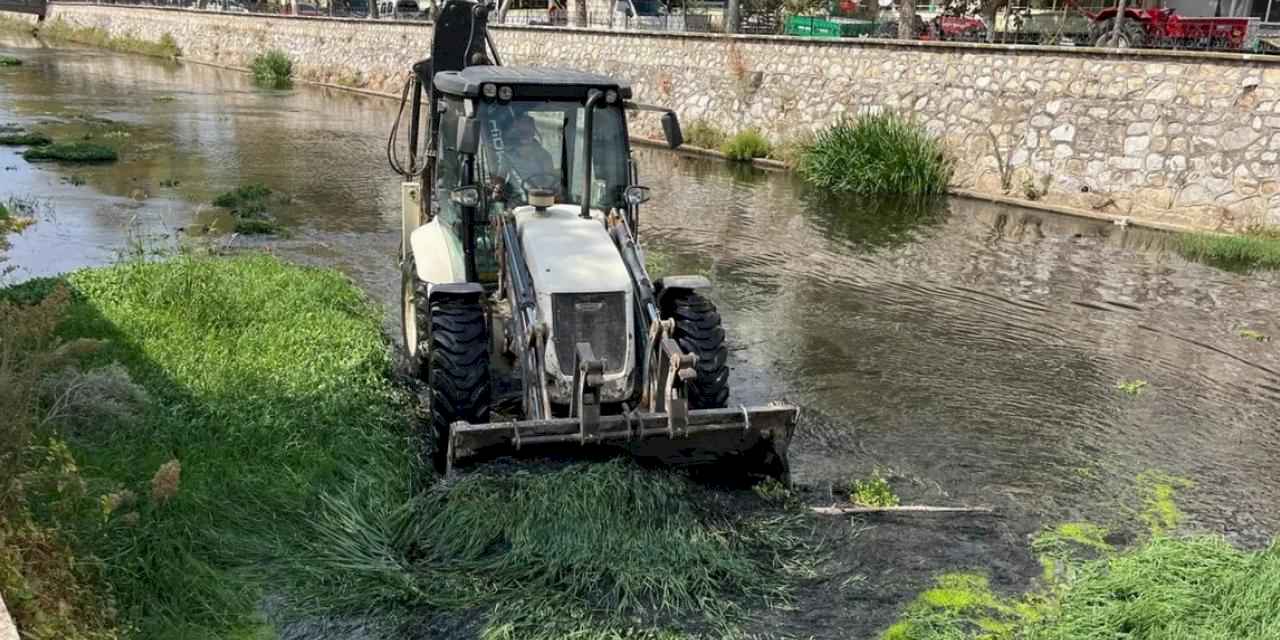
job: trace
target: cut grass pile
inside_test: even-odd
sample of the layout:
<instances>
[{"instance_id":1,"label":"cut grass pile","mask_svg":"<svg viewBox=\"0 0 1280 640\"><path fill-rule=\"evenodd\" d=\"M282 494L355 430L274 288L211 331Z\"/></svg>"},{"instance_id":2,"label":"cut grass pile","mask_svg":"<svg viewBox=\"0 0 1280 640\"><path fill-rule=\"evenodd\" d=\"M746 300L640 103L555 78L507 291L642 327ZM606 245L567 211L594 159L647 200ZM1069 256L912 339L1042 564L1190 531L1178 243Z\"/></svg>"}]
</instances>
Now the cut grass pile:
<instances>
[{"instance_id":1,"label":"cut grass pile","mask_svg":"<svg viewBox=\"0 0 1280 640\"><path fill-rule=\"evenodd\" d=\"M871 194L939 194L944 193L954 168L940 141L926 131L924 127L906 117L889 112L859 117L855 120L844 120L817 135L811 145L800 154L797 170L808 182L829 191Z\"/></svg>"},{"instance_id":2,"label":"cut grass pile","mask_svg":"<svg viewBox=\"0 0 1280 640\"><path fill-rule=\"evenodd\" d=\"M62 142L32 147L23 152L24 159L31 161L53 161L75 163L96 163L113 162L118 159L117 151L111 147L89 142L78 141L74 142Z\"/></svg>"},{"instance_id":3,"label":"cut grass pile","mask_svg":"<svg viewBox=\"0 0 1280 640\"><path fill-rule=\"evenodd\" d=\"M255 57L251 64L251 70L256 84L266 88L281 89L291 87L293 69L292 60L282 51L273 49Z\"/></svg>"},{"instance_id":4,"label":"cut grass pile","mask_svg":"<svg viewBox=\"0 0 1280 640\"><path fill-rule=\"evenodd\" d=\"M274 192L263 183L252 183L221 194L214 199L212 205L229 210L232 216L235 232L249 235L277 233L280 228L269 208Z\"/></svg>"},{"instance_id":5,"label":"cut grass pile","mask_svg":"<svg viewBox=\"0 0 1280 640\"><path fill-rule=\"evenodd\" d=\"M43 133L33 132L19 132L0 132L0 145L11 146L38 146L47 145L52 143L52 139Z\"/></svg>"},{"instance_id":6,"label":"cut grass pile","mask_svg":"<svg viewBox=\"0 0 1280 640\"><path fill-rule=\"evenodd\" d=\"M1198 261L1226 270L1244 272L1255 270L1280 270L1280 228L1260 227L1250 229L1239 235L1223 235L1203 233L1192 233L1179 235L1177 249L1187 259Z\"/></svg>"},{"instance_id":7,"label":"cut grass pile","mask_svg":"<svg viewBox=\"0 0 1280 640\"><path fill-rule=\"evenodd\" d=\"M418 626L444 616L491 638L654 638L701 630L718 637L734 633L747 611L785 602L790 578L805 575L818 560L799 534L800 515L742 512L699 497L702 490L676 474L642 470L630 463L581 464L549 470L481 470L411 495L410 402L389 382L390 358L380 328L382 313L337 272L288 265L266 255L231 258L178 257L158 262L130 262L0 290L0 300L27 305L48 298L59 282L67 286L65 318L54 326L65 343L95 342L82 365L137 385L137 406L127 420L67 422L56 430L32 433L33 445L52 435L67 442L62 450L47 449L30 459L53 459L75 479L30 486L24 502L32 521L66 539L78 565L96 569L82 578L90 593L111 593L121 626L133 637L190 639L271 636L261 615L266 602L274 625L327 614Z\"/></svg>"},{"instance_id":8,"label":"cut grass pile","mask_svg":"<svg viewBox=\"0 0 1280 640\"><path fill-rule=\"evenodd\" d=\"M59 330L66 340L89 339L104 341L89 363L120 362L151 400L136 417L124 423L93 424L62 432L83 482L84 496L71 506L57 490L30 491L27 504L37 520L67 536L86 565L99 565L124 622L144 638L213 638L253 623L264 597L255 570L271 551L298 547L319 505L317 493L348 485L370 467L400 479L408 476L399 395L388 381L389 356L380 332L381 312L337 272L286 265L270 257L257 255L232 259L176 258L165 262L132 263L71 274L64 279L74 296ZM54 282L40 279L0 292L4 300L29 300L45 296Z\"/></svg>"},{"instance_id":9,"label":"cut grass pile","mask_svg":"<svg viewBox=\"0 0 1280 640\"><path fill-rule=\"evenodd\" d=\"M642 470L626 462L572 465L555 471L469 474L447 485L437 485L409 504L397 496L357 490L329 498L298 561L288 566L282 583L293 585L294 606L310 613L409 615L425 606L435 612L482 619L482 638L646 637L658 631L673 633L701 629L732 630L744 616L744 608L786 601L789 568L784 563L800 545L794 517L782 516L768 521L709 512L695 506L694 488L682 477L668 473Z\"/></svg>"},{"instance_id":10,"label":"cut grass pile","mask_svg":"<svg viewBox=\"0 0 1280 640\"><path fill-rule=\"evenodd\" d=\"M158 41L153 41L124 36L113 36L103 29L96 27L80 27L69 24L60 18L43 23L39 28L40 36L51 39L68 41L111 50L171 59L175 59L182 54L172 35L165 32Z\"/></svg>"}]
</instances>

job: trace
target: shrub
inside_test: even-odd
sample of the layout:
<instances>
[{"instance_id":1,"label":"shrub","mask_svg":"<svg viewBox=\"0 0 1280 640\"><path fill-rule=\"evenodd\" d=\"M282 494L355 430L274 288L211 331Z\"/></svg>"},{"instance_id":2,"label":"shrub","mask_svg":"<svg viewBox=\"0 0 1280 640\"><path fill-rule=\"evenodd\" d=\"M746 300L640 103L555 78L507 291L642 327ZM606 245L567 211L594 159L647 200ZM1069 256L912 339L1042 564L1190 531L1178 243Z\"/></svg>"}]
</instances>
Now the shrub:
<instances>
[{"instance_id":1,"label":"shrub","mask_svg":"<svg viewBox=\"0 0 1280 640\"><path fill-rule=\"evenodd\" d=\"M273 49L254 58L251 64L251 68L255 82L260 86L268 88L288 88L291 84L292 70L292 63L288 56L280 50Z\"/></svg>"},{"instance_id":2,"label":"shrub","mask_svg":"<svg viewBox=\"0 0 1280 640\"><path fill-rule=\"evenodd\" d=\"M112 148L103 145L85 142L65 142L33 147L22 153L25 160L32 161L49 160L67 162L91 163L116 161L118 157L117 152Z\"/></svg>"},{"instance_id":3,"label":"shrub","mask_svg":"<svg viewBox=\"0 0 1280 640\"><path fill-rule=\"evenodd\" d=\"M39 146L51 144L52 140L46 135L41 133L25 132L0 134L0 145L15 146Z\"/></svg>"},{"instance_id":4,"label":"shrub","mask_svg":"<svg viewBox=\"0 0 1280 640\"><path fill-rule=\"evenodd\" d=\"M689 145L706 149L719 149L725 141L727 136L723 131L706 121L699 119L691 122L683 131L685 142Z\"/></svg>"},{"instance_id":5,"label":"shrub","mask_svg":"<svg viewBox=\"0 0 1280 640\"><path fill-rule=\"evenodd\" d=\"M944 192L952 172L952 164L939 141L928 133L918 124L902 116L887 112L861 117L855 120L842 120L831 128L819 134L803 155L797 167L801 175L812 184L832 191L866 193L935 194Z\"/></svg>"},{"instance_id":6,"label":"shrub","mask_svg":"<svg viewBox=\"0 0 1280 640\"><path fill-rule=\"evenodd\" d=\"M738 133L723 143L720 148L721 152L733 160L742 161L749 161L755 158L764 157L770 152L770 144L756 129L748 129Z\"/></svg>"},{"instance_id":7,"label":"shrub","mask_svg":"<svg viewBox=\"0 0 1280 640\"><path fill-rule=\"evenodd\" d=\"M1248 271L1258 269L1273 270L1280 269L1280 230L1265 227L1251 229L1240 235L1224 235L1205 233L1192 233L1179 236L1175 247L1184 257L1232 271Z\"/></svg>"}]
</instances>

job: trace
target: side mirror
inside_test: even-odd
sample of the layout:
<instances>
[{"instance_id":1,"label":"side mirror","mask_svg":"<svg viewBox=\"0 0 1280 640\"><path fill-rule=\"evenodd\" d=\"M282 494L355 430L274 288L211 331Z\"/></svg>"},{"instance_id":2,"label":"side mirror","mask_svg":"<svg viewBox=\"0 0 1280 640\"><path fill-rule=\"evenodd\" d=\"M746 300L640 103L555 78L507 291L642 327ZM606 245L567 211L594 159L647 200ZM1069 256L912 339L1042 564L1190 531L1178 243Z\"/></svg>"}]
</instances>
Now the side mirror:
<instances>
[{"instance_id":1,"label":"side mirror","mask_svg":"<svg viewBox=\"0 0 1280 640\"><path fill-rule=\"evenodd\" d=\"M675 149L679 147L683 144L684 140L678 118L674 112L668 111L661 118L661 122L665 138L670 149Z\"/></svg>"},{"instance_id":2,"label":"side mirror","mask_svg":"<svg viewBox=\"0 0 1280 640\"><path fill-rule=\"evenodd\" d=\"M480 137L480 121L475 118L464 118L459 121L457 133L457 148L459 152L464 154L473 155L478 152Z\"/></svg>"},{"instance_id":3,"label":"side mirror","mask_svg":"<svg viewBox=\"0 0 1280 640\"><path fill-rule=\"evenodd\" d=\"M647 202L651 196L649 187L634 185L626 188L624 195L626 201L629 205L636 206Z\"/></svg>"}]
</instances>

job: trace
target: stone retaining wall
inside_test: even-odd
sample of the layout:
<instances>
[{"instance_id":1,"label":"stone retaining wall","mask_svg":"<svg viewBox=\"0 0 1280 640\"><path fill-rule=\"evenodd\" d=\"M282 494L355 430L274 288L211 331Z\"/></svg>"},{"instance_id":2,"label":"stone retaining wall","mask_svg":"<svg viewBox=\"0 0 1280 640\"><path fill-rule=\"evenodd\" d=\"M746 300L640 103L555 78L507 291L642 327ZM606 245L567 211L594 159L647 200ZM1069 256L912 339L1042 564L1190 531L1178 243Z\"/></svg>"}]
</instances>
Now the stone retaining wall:
<instances>
[{"instance_id":1,"label":"stone retaining wall","mask_svg":"<svg viewBox=\"0 0 1280 640\"><path fill-rule=\"evenodd\" d=\"M958 163L955 186L990 193L1008 193L1150 221L1206 228L1236 228L1259 223L1280 224L1280 58L1230 54L1126 52L1123 56L1087 49L857 40L819 41L782 37L685 35L528 27L495 27L494 38L507 64L563 65L630 78L638 100L674 107L686 125L699 118L729 132L755 126L776 142L790 141L852 114L885 108L909 112L946 140ZM431 27L426 24L222 14L180 10L53 4L48 19L151 40L171 34L187 59L241 67L266 49L279 48L292 57L302 78L398 94L409 65L428 51Z\"/></svg>"}]
</instances>

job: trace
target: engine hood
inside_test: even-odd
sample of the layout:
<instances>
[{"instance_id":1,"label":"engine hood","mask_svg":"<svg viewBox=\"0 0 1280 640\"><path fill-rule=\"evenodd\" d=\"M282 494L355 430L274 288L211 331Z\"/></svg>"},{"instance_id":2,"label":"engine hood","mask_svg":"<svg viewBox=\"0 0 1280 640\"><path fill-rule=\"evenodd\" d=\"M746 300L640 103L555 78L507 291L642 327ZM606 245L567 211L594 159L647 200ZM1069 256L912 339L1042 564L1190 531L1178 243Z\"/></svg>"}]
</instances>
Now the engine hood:
<instances>
[{"instance_id":1,"label":"engine hood","mask_svg":"<svg viewBox=\"0 0 1280 640\"><path fill-rule=\"evenodd\" d=\"M629 291L631 284L627 270L610 236L606 230L599 212L594 211L591 220L579 217L580 208L570 205L554 205L542 213L527 205L514 210L518 233L535 290L540 294Z\"/></svg>"}]
</instances>

